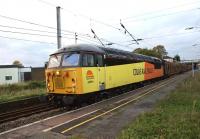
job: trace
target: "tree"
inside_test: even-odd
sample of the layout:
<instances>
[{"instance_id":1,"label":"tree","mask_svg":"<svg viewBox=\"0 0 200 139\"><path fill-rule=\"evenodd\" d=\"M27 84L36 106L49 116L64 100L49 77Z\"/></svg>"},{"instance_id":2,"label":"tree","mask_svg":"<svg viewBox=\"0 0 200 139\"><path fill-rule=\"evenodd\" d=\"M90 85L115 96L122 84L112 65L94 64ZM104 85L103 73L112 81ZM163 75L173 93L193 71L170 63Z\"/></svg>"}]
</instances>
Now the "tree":
<instances>
[{"instance_id":1,"label":"tree","mask_svg":"<svg viewBox=\"0 0 200 139\"><path fill-rule=\"evenodd\" d=\"M132 52L139 53L142 51L142 48L137 48Z\"/></svg>"},{"instance_id":2,"label":"tree","mask_svg":"<svg viewBox=\"0 0 200 139\"><path fill-rule=\"evenodd\" d=\"M180 61L181 60L179 55L177 53L174 57L174 58L176 61Z\"/></svg>"},{"instance_id":3,"label":"tree","mask_svg":"<svg viewBox=\"0 0 200 139\"><path fill-rule=\"evenodd\" d=\"M149 56L158 57L159 58L158 52L157 54L153 49L149 49L145 48L143 49L141 48L137 48L132 52L145 55Z\"/></svg>"},{"instance_id":4,"label":"tree","mask_svg":"<svg viewBox=\"0 0 200 139\"><path fill-rule=\"evenodd\" d=\"M162 56L167 56L168 53L167 52L164 46L162 45L158 45L156 46L152 49L142 48L144 49L140 48L137 48L132 52L142 54L144 55L156 57L161 59L164 57Z\"/></svg>"},{"instance_id":5,"label":"tree","mask_svg":"<svg viewBox=\"0 0 200 139\"><path fill-rule=\"evenodd\" d=\"M163 56L167 56L168 53L167 52L164 46L162 45L158 45L153 48L153 49L159 56L159 58L163 58Z\"/></svg>"},{"instance_id":6,"label":"tree","mask_svg":"<svg viewBox=\"0 0 200 139\"><path fill-rule=\"evenodd\" d=\"M17 65L18 66L23 67L23 65L19 60L15 60L13 63L13 65Z\"/></svg>"}]
</instances>

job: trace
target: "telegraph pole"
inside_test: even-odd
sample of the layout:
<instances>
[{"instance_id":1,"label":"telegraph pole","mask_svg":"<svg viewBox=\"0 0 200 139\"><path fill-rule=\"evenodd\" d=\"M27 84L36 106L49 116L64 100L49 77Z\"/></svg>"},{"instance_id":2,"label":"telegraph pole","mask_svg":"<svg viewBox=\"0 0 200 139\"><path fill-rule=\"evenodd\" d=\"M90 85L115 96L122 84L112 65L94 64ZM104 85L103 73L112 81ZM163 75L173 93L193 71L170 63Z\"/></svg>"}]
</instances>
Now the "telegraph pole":
<instances>
[{"instance_id":1,"label":"telegraph pole","mask_svg":"<svg viewBox=\"0 0 200 139\"><path fill-rule=\"evenodd\" d=\"M56 8L57 22L57 48L60 49L61 47L61 28L60 15L60 7L59 6L57 7Z\"/></svg>"},{"instance_id":2,"label":"telegraph pole","mask_svg":"<svg viewBox=\"0 0 200 139\"><path fill-rule=\"evenodd\" d=\"M194 63L192 61L192 77L194 77Z\"/></svg>"},{"instance_id":3,"label":"telegraph pole","mask_svg":"<svg viewBox=\"0 0 200 139\"><path fill-rule=\"evenodd\" d=\"M77 36L78 36L76 32L75 33L75 44L77 44L77 38L78 40Z\"/></svg>"}]
</instances>

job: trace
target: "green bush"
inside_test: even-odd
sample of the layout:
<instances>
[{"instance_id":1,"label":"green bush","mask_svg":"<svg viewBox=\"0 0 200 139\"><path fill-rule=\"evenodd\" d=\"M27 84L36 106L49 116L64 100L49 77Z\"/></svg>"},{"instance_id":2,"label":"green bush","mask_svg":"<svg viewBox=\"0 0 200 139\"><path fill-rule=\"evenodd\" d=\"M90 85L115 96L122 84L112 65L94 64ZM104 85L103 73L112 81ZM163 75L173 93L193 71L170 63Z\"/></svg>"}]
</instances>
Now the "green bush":
<instances>
[{"instance_id":1,"label":"green bush","mask_svg":"<svg viewBox=\"0 0 200 139\"><path fill-rule=\"evenodd\" d=\"M15 100L21 99L34 96L43 95L47 92L46 91L45 82L43 81L29 81L31 82L26 82L22 83L12 84L0 85L0 103L3 102Z\"/></svg>"},{"instance_id":2,"label":"green bush","mask_svg":"<svg viewBox=\"0 0 200 139\"><path fill-rule=\"evenodd\" d=\"M0 85L0 92L5 92L3 91L7 92L11 92L20 91L28 89L34 89L45 88L45 82L43 81L29 81L31 82L20 83L12 84Z\"/></svg>"},{"instance_id":3,"label":"green bush","mask_svg":"<svg viewBox=\"0 0 200 139\"><path fill-rule=\"evenodd\" d=\"M121 139L126 139L155 138L160 139L158 138L181 139L190 139L188 138L195 139L200 138L200 101L200 74L199 72L195 74L195 77L191 77L186 80L182 81L176 89L167 97L163 100L158 103L156 108L151 112L145 113L136 118L136 120L131 123L125 128L121 132L118 138Z\"/></svg>"},{"instance_id":4,"label":"green bush","mask_svg":"<svg viewBox=\"0 0 200 139\"><path fill-rule=\"evenodd\" d=\"M41 88L45 88L45 82L43 81L44 82L33 81L31 82L29 82L26 87L26 89L32 89Z\"/></svg>"}]
</instances>

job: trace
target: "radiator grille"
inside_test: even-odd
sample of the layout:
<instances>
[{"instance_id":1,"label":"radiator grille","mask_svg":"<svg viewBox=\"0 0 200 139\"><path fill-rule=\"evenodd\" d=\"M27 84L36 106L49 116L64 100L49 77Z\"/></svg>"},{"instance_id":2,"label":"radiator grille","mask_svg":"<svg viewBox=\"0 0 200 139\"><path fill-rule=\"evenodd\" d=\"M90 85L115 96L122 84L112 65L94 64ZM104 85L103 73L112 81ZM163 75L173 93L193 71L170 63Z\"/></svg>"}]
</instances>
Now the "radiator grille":
<instances>
[{"instance_id":1,"label":"radiator grille","mask_svg":"<svg viewBox=\"0 0 200 139\"><path fill-rule=\"evenodd\" d=\"M58 89L63 89L64 87L63 79L60 77L56 77L54 81L55 81L55 88Z\"/></svg>"}]
</instances>

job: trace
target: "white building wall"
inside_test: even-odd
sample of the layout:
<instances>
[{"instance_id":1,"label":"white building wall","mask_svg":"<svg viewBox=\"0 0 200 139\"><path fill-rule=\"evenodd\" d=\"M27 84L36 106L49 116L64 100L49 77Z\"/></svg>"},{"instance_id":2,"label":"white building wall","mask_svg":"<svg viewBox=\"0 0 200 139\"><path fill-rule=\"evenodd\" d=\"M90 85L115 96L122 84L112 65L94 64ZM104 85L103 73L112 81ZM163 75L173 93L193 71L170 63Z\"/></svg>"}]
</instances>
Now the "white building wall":
<instances>
[{"instance_id":1,"label":"white building wall","mask_svg":"<svg viewBox=\"0 0 200 139\"><path fill-rule=\"evenodd\" d=\"M31 72L31 68L30 67L26 67L24 68L19 68L19 82L23 82L24 80L24 72Z\"/></svg>"},{"instance_id":2,"label":"white building wall","mask_svg":"<svg viewBox=\"0 0 200 139\"><path fill-rule=\"evenodd\" d=\"M31 72L31 68L30 67L27 67L23 68L19 68L20 72Z\"/></svg>"},{"instance_id":3,"label":"white building wall","mask_svg":"<svg viewBox=\"0 0 200 139\"><path fill-rule=\"evenodd\" d=\"M200 69L200 63L197 65L198 69L199 71Z\"/></svg>"},{"instance_id":4,"label":"white building wall","mask_svg":"<svg viewBox=\"0 0 200 139\"><path fill-rule=\"evenodd\" d=\"M19 78L20 76L19 75L20 73L18 68L0 68L0 84L6 84L17 83L21 80ZM10 80L6 80L6 76L10 76L13 78Z\"/></svg>"},{"instance_id":5,"label":"white building wall","mask_svg":"<svg viewBox=\"0 0 200 139\"><path fill-rule=\"evenodd\" d=\"M173 59L164 59L164 60L169 62L173 62Z\"/></svg>"}]
</instances>

